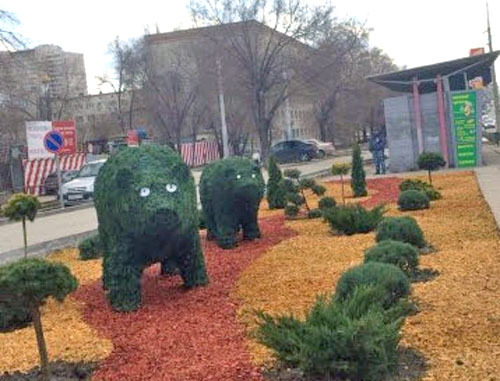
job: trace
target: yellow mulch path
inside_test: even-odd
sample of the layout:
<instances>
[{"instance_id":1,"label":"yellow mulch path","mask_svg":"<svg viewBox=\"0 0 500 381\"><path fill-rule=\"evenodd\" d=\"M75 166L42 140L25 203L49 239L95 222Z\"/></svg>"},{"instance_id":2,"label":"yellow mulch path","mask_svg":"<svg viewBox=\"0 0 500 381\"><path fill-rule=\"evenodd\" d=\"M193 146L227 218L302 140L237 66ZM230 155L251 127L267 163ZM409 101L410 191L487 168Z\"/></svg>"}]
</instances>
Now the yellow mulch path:
<instances>
[{"instance_id":1,"label":"yellow mulch path","mask_svg":"<svg viewBox=\"0 0 500 381\"><path fill-rule=\"evenodd\" d=\"M434 182L443 195L443 199L432 203L432 209L410 213L416 217L428 240L438 251L421 257L421 267L437 269L441 274L431 282L413 284L413 296L418 302L422 312L407 319L404 329L402 344L420 351L427 359L429 368L423 380L500 380L500 240L494 219L480 192L474 175L470 171L433 176ZM327 224L317 220L299 220L286 223L299 234L273 247L250 266L239 279L234 295L243 301L238 314L251 330L254 326L253 310L262 309L270 313L292 313L301 317L310 307L319 293L332 293L339 276L349 267L362 262L363 250L374 244L374 234L340 237L331 235ZM249 339L249 347L256 364L269 363L272 359L270 351ZM392 204L387 215L402 215Z\"/></svg>"},{"instance_id":2,"label":"yellow mulch path","mask_svg":"<svg viewBox=\"0 0 500 381\"><path fill-rule=\"evenodd\" d=\"M42 307L42 322L50 361L61 360L71 362L77 362L82 361L86 362L99 361L107 357L112 352L112 345L110 341L99 337L98 333L83 321L81 310L82 306L70 294L62 304L50 298L46 305ZM22 329L6 333L0 333L0 373L7 371L26 371L39 365L39 358L35 335L33 327L31 325ZM81 286L99 278L101 273L101 260L78 261L78 249L69 249L52 253L48 258L48 260L62 262L67 265L78 280Z\"/></svg>"}]
</instances>

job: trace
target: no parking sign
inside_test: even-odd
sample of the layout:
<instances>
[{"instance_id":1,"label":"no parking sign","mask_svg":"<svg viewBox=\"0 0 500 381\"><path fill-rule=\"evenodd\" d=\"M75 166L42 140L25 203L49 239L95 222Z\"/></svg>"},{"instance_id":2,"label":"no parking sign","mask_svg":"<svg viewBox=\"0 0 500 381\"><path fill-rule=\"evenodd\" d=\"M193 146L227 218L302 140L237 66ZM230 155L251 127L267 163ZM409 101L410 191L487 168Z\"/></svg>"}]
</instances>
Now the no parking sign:
<instances>
[{"instance_id":1,"label":"no parking sign","mask_svg":"<svg viewBox=\"0 0 500 381\"><path fill-rule=\"evenodd\" d=\"M51 152L52 153L59 154L62 149L64 145L64 139L61 133L53 130L47 133L44 138L44 145L47 151Z\"/></svg>"}]
</instances>

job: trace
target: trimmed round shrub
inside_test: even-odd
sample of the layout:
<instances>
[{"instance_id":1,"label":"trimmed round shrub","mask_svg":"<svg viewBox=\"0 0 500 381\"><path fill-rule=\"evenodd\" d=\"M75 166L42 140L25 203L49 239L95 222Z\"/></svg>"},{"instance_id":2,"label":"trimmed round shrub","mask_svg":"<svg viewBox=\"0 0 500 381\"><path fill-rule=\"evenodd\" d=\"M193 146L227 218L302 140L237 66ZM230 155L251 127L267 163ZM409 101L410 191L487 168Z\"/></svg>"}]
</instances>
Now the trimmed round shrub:
<instances>
[{"instance_id":1,"label":"trimmed round shrub","mask_svg":"<svg viewBox=\"0 0 500 381\"><path fill-rule=\"evenodd\" d=\"M313 209L309 211L308 212L307 216L309 219L320 218L322 215L322 211L319 209Z\"/></svg>"},{"instance_id":2,"label":"trimmed round shrub","mask_svg":"<svg viewBox=\"0 0 500 381\"><path fill-rule=\"evenodd\" d=\"M408 278L403 271L394 265L390 264L375 262L370 262L349 269L341 276L337 284L336 291L334 296L336 301L343 301L351 296L355 289L360 286L374 286L379 288L379 298L385 308L389 308L398 302L400 299L408 296L410 292L410 283Z\"/></svg>"},{"instance_id":3,"label":"trimmed round shrub","mask_svg":"<svg viewBox=\"0 0 500 381\"><path fill-rule=\"evenodd\" d=\"M414 273L418 266L419 262L418 258L419 254L418 250L411 244L390 240L386 240L379 243L375 246L365 251L364 258L364 263L373 262L377 262L391 264L396 266L402 270L405 274L409 276Z\"/></svg>"},{"instance_id":4,"label":"trimmed round shrub","mask_svg":"<svg viewBox=\"0 0 500 381\"><path fill-rule=\"evenodd\" d=\"M336 202L334 198L332 197L327 197L324 197L319 200L318 205L319 209L328 209L333 208L336 206Z\"/></svg>"},{"instance_id":5,"label":"trimmed round shrub","mask_svg":"<svg viewBox=\"0 0 500 381\"><path fill-rule=\"evenodd\" d=\"M367 233L374 230L382 219L385 212L384 206L378 206L369 211L359 204L355 204L324 210L324 217L334 231L340 233L347 235L352 235L358 233Z\"/></svg>"},{"instance_id":6,"label":"trimmed round shrub","mask_svg":"<svg viewBox=\"0 0 500 381\"><path fill-rule=\"evenodd\" d=\"M424 192L428 196L431 201L433 201L443 198L440 192L436 190L433 186L428 183L418 179L407 179L402 181L399 187L400 191L414 190L418 190Z\"/></svg>"},{"instance_id":7,"label":"trimmed round shrub","mask_svg":"<svg viewBox=\"0 0 500 381\"><path fill-rule=\"evenodd\" d=\"M78 248L80 253L79 256L81 260L86 260L95 259L103 256L103 252L98 233L86 238L79 243Z\"/></svg>"},{"instance_id":8,"label":"trimmed round shrub","mask_svg":"<svg viewBox=\"0 0 500 381\"><path fill-rule=\"evenodd\" d=\"M292 204L287 204L285 207L284 212L287 217L295 217L299 213L299 209L296 205Z\"/></svg>"},{"instance_id":9,"label":"trimmed round shrub","mask_svg":"<svg viewBox=\"0 0 500 381\"><path fill-rule=\"evenodd\" d=\"M419 248L424 248L426 244L423 233L416 220L410 216L406 216L402 217L387 217L382 220L377 227L376 232L376 241L379 242L386 240L393 240L411 244Z\"/></svg>"},{"instance_id":10,"label":"trimmed round shrub","mask_svg":"<svg viewBox=\"0 0 500 381\"><path fill-rule=\"evenodd\" d=\"M398 199L398 203L399 209L404 211L407 210L416 210L427 209L430 205L430 201L428 196L424 192L416 190L409 190L401 192L401 193Z\"/></svg>"}]
</instances>

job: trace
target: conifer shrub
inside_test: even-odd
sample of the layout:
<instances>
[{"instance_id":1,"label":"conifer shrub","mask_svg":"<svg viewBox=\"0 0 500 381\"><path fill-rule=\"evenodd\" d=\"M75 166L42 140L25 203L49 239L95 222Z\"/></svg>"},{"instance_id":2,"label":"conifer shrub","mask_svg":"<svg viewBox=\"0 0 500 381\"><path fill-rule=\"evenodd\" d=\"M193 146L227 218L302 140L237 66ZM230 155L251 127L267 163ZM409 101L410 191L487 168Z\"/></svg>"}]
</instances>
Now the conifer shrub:
<instances>
[{"instance_id":1,"label":"conifer shrub","mask_svg":"<svg viewBox=\"0 0 500 381\"><path fill-rule=\"evenodd\" d=\"M336 206L336 202L334 198L326 196L327 197L323 197L319 200L318 205L319 209L323 210L324 209L328 209L333 208Z\"/></svg>"},{"instance_id":2,"label":"conifer shrub","mask_svg":"<svg viewBox=\"0 0 500 381\"><path fill-rule=\"evenodd\" d=\"M322 212L321 209L310 209L312 210L308 211L307 217L310 219L320 218L322 216Z\"/></svg>"},{"instance_id":3,"label":"conifer shrub","mask_svg":"<svg viewBox=\"0 0 500 381\"><path fill-rule=\"evenodd\" d=\"M382 220L378 226L376 232L376 241L379 242L386 240L393 240L408 243L419 248L425 248L426 243L423 232L414 218L410 216L405 216L401 217L387 217Z\"/></svg>"},{"instance_id":4,"label":"conifer shrub","mask_svg":"<svg viewBox=\"0 0 500 381\"><path fill-rule=\"evenodd\" d=\"M347 235L351 235L359 233L367 233L374 230L382 219L385 212L384 206L380 205L370 210L365 209L364 207L358 204L353 205L346 205L324 210L323 214L325 219L329 224L334 232Z\"/></svg>"},{"instance_id":5,"label":"conifer shrub","mask_svg":"<svg viewBox=\"0 0 500 381\"><path fill-rule=\"evenodd\" d=\"M408 190L400 193L398 200L398 205L399 209L403 211L412 210L417 210L426 209L430 207L430 201L428 196L424 192L417 190Z\"/></svg>"},{"instance_id":6,"label":"conifer shrub","mask_svg":"<svg viewBox=\"0 0 500 381\"><path fill-rule=\"evenodd\" d=\"M424 192L432 202L433 201L443 198L442 197L441 193L438 191L430 184L418 179L407 179L402 181L399 188L402 192L409 190L416 190Z\"/></svg>"},{"instance_id":7,"label":"conifer shrub","mask_svg":"<svg viewBox=\"0 0 500 381\"><path fill-rule=\"evenodd\" d=\"M385 379L397 364L397 348L401 337L400 331L405 319L397 302L393 308L385 309L378 301L379 288L371 286L361 286L354 289L350 297L342 300L328 301L324 298L318 299L303 321L289 315L285 315L274 317L262 312L258 313L257 341L274 351L275 356L284 366L300 369L308 379L379 380Z\"/></svg>"},{"instance_id":8,"label":"conifer shrub","mask_svg":"<svg viewBox=\"0 0 500 381\"><path fill-rule=\"evenodd\" d=\"M373 286L379 289L378 297L384 308L389 308L396 304L402 298L406 298L410 292L410 283L408 278L402 270L394 265L390 264L375 262L368 262L368 263L353 267L344 272L338 281L334 298L337 300L342 301L350 297L357 287L362 286Z\"/></svg>"},{"instance_id":9,"label":"conifer shrub","mask_svg":"<svg viewBox=\"0 0 500 381\"><path fill-rule=\"evenodd\" d=\"M401 269L408 277L412 276L417 270L419 262L419 251L412 245L398 241L386 240L379 243L375 246L365 251L364 258L364 263L375 262L385 263L394 265Z\"/></svg>"},{"instance_id":10,"label":"conifer shrub","mask_svg":"<svg viewBox=\"0 0 500 381\"><path fill-rule=\"evenodd\" d=\"M81 260L86 260L95 259L103 256L103 250L101 245L99 235L95 234L88 237L81 241L78 246L79 252L79 256Z\"/></svg>"},{"instance_id":11,"label":"conifer shrub","mask_svg":"<svg viewBox=\"0 0 500 381\"><path fill-rule=\"evenodd\" d=\"M292 218L297 216L304 207L308 218L317 218L312 216L317 216L319 212L312 211L307 201L305 191L310 190L314 194L321 197L326 191L325 187L316 183L315 179L305 178L300 179L301 172L296 169L288 169L284 171L285 179L282 180L282 188L285 192L286 205L285 206L285 217Z\"/></svg>"},{"instance_id":12,"label":"conifer shrub","mask_svg":"<svg viewBox=\"0 0 500 381\"><path fill-rule=\"evenodd\" d=\"M271 156L268 163L268 169L269 179L267 185L267 198L269 209L283 209L286 204L286 192L282 185L282 180L283 178L282 173L275 159Z\"/></svg>"},{"instance_id":13,"label":"conifer shrub","mask_svg":"<svg viewBox=\"0 0 500 381\"><path fill-rule=\"evenodd\" d=\"M367 195L365 173L363 165L363 160L361 154L361 150L359 145L355 144L353 148L352 157L351 183L351 187L353 192L354 197L363 197Z\"/></svg>"}]
</instances>

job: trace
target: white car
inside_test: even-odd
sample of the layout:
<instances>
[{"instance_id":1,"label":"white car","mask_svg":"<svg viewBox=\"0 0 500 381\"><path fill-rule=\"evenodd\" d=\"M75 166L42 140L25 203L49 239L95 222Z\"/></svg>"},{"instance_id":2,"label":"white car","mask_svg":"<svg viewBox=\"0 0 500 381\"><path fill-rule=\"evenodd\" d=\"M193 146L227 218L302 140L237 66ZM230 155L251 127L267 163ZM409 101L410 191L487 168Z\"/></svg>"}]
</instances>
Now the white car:
<instances>
[{"instance_id":1,"label":"white car","mask_svg":"<svg viewBox=\"0 0 500 381\"><path fill-rule=\"evenodd\" d=\"M95 180L100 169L106 161L106 159L85 163L74 179L62 185L62 194L65 205L82 201L89 200L93 198Z\"/></svg>"},{"instance_id":2,"label":"white car","mask_svg":"<svg viewBox=\"0 0 500 381\"><path fill-rule=\"evenodd\" d=\"M307 139L306 142L313 144L318 148L318 156L319 158L323 158L329 155L333 155L335 151L335 148L332 142L323 142L316 139Z\"/></svg>"}]
</instances>

